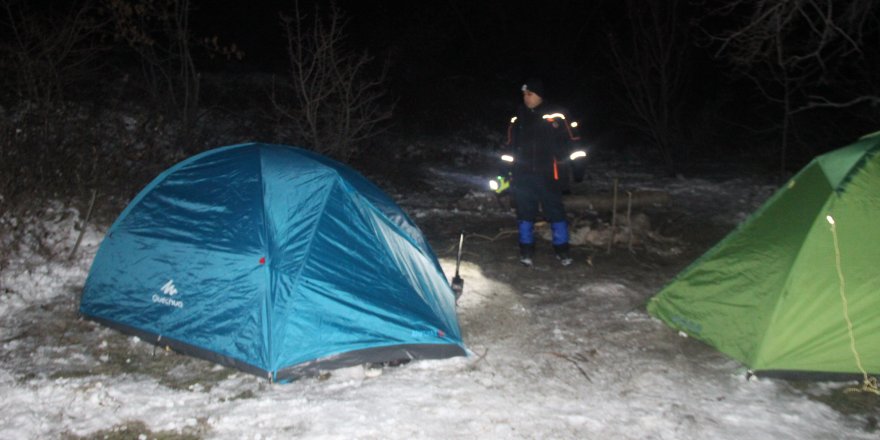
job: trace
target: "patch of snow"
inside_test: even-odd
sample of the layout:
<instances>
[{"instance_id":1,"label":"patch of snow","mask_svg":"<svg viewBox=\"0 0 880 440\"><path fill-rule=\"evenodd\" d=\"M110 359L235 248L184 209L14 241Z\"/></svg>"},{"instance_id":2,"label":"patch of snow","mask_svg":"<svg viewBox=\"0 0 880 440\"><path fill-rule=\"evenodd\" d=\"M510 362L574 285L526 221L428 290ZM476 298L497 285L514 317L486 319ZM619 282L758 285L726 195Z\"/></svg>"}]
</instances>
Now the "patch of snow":
<instances>
[{"instance_id":1,"label":"patch of snow","mask_svg":"<svg viewBox=\"0 0 880 440\"><path fill-rule=\"evenodd\" d=\"M747 378L738 364L708 349L690 353L672 332L637 306L646 293L625 282L587 278L575 292L556 292L555 286L539 286L531 292L486 276L478 265L465 261L460 267L466 290L457 304L467 343L472 352L469 357L415 362L396 368L354 367L284 385L238 372L210 384L196 383L180 389L163 385L154 377L130 374L54 377L50 374L23 375L13 367L23 360L0 357L0 438L57 438L70 434L84 436L137 420L153 432L167 431L220 439L355 438L409 439L454 438L508 439L512 438L717 439L876 439L876 433L865 432L851 420L780 381ZM27 362L41 372L58 359L63 340L56 347L22 346L39 342L38 338L16 338L32 320L53 320L52 303L75 303L102 234L90 226L78 255L71 261L41 258L37 243L23 240L0 273L0 323L4 352L31 353ZM17 221L40 222L55 246L68 251L77 237L72 221L28 217ZM671 188L674 193L709 198L730 191L726 184L691 179ZM114 332L96 327L90 339L102 362L112 362L106 337ZM454 261L445 258L440 262L447 274L453 273ZM95 362L84 355L65 362ZM130 337L127 344L137 349L141 340ZM809 392L823 392L822 384ZM16 240L2 236L5 244ZM147 433L133 433L148 439Z\"/></svg>"}]
</instances>

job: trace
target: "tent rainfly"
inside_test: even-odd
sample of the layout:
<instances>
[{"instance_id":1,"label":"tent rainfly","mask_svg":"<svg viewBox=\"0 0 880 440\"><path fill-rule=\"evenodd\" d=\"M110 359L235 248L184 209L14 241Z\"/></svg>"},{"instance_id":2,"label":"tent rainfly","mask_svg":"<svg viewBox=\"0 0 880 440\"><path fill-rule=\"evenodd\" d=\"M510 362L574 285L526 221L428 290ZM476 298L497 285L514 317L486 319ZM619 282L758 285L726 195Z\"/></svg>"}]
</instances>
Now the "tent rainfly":
<instances>
[{"instance_id":1,"label":"tent rainfly","mask_svg":"<svg viewBox=\"0 0 880 440\"><path fill-rule=\"evenodd\" d=\"M880 153L880 136L879 132L865 137L851 145L816 157L735 230L682 272L649 301L648 312L672 327L707 343L744 364L758 375L845 378L880 373Z\"/></svg>"},{"instance_id":2,"label":"tent rainfly","mask_svg":"<svg viewBox=\"0 0 880 440\"><path fill-rule=\"evenodd\" d=\"M281 382L323 370L370 362L438 358L466 355L456 314L454 295L436 258L419 228L389 197L357 172L328 158L293 147L250 143L219 148L187 159L162 173L137 195L110 228L97 253L84 288L80 310L83 316L160 345Z\"/></svg>"}]
</instances>

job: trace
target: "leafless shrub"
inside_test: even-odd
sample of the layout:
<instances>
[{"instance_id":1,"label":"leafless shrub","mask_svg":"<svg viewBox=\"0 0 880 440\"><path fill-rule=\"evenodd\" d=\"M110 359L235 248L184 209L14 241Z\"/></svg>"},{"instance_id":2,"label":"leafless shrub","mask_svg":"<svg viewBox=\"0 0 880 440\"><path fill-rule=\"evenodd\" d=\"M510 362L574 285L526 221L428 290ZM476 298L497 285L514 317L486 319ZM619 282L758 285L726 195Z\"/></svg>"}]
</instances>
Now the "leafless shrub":
<instances>
[{"instance_id":1,"label":"leafless shrub","mask_svg":"<svg viewBox=\"0 0 880 440\"><path fill-rule=\"evenodd\" d=\"M72 87L89 79L100 68L99 57L108 50L100 41L99 37L105 23L98 18L94 2L90 1L72 3L64 10L36 10L25 1L1 0L0 5L0 24L9 38L0 40L0 66L6 80L4 85L14 94L13 100L28 104L32 109L48 112L64 99L65 95Z\"/></svg>"},{"instance_id":2,"label":"leafless shrub","mask_svg":"<svg viewBox=\"0 0 880 440\"><path fill-rule=\"evenodd\" d=\"M156 106L164 107L165 112L179 120L186 138L198 115L200 94L200 78L192 57L189 24L190 4L189 0L109 0L105 3L114 23L115 37L125 42L138 56L141 63L141 72L146 90Z\"/></svg>"},{"instance_id":3,"label":"leafless shrub","mask_svg":"<svg viewBox=\"0 0 880 440\"><path fill-rule=\"evenodd\" d=\"M752 80L766 99L781 106L781 127L780 166L785 171L792 118L796 113L819 108L843 108L865 103L880 104L876 72L868 66L862 65L871 46L864 38L872 19L876 25L876 14L880 6L874 0L857 0L846 2L830 0L737 0L718 2L719 7L710 11L709 18L722 17L735 23L722 32L707 31L717 46L716 56L727 60L737 73ZM867 72L867 77L853 78L851 72Z\"/></svg>"},{"instance_id":4,"label":"leafless shrub","mask_svg":"<svg viewBox=\"0 0 880 440\"><path fill-rule=\"evenodd\" d=\"M387 73L387 65L375 76L371 76L368 70L374 59L368 52L357 53L344 49L346 19L341 11L334 3L327 18L316 12L310 21L296 5L294 17L282 16L287 41L290 66L289 76L282 92L273 91L271 98L275 108L284 120L289 121L308 146L318 152L346 162L358 152L360 142L375 136L384 130L383 123L391 118L393 105L383 105L386 92L384 85Z\"/></svg>"},{"instance_id":5,"label":"leafless shrub","mask_svg":"<svg viewBox=\"0 0 880 440\"><path fill-rule=\"evenodd\" d=\"M685 64L689 45L680 18L679 0L671 0L664 2L645 2L634 0L626 0L630 28L623 39L610 34L609 48L613 67L621 82L624 92L624 102L635 117L631 124L650 139L669 171L673 171L676 164L676 148L680 110L683 103L682 91L687 78Z\"/></svg>"}]
</instances>

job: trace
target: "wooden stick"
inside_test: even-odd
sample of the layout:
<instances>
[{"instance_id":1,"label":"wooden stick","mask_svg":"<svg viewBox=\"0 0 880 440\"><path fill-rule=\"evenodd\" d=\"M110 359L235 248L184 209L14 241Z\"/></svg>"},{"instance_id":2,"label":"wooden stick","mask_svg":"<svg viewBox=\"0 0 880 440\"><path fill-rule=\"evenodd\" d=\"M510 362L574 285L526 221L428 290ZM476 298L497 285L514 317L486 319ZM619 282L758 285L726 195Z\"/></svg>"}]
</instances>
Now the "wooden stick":
<instances>
[{"instance_id":1,"label":"wooden stick","mask_svg":"<svg viewBox=\"0 0 880 440\"><path fill-rule=\"evenodd\" d=\"M581 374L588 382L592 383L592 379L584 369L580 365L576 360L570 357L560 353L554 352L550 352L549 354L553 355L568 361L574 365ZM579 357L584 361L583 357Z\"/></svg>"},{"instance_id":2,"label":"wooden stick","mask_svg":"<svg viewBox=\"0 0 880 440\"><path fill-rule=\"evenodd\" d=\"M612 208L612 194L610 193L599 193L564 195L563 200L567 211L573 212L582 211L610 212ZM671 203L670 195L667 191L648 189L637 189L632 191L632 202L633 208L659 206L665 206Z\"/></svg>"},{"instance_id":3,"label":"wooden stick","mask_svg":"<svg viewBox=\"0 0 880 440\"><path fill-rule=\"evenodd\" d=\"M632 191L627 191L628 200L627 205L627 224L629 229L628 240L628 249L630 253L633 253L633 247L632 249L633 239L633 226L631 218L632 204Z\"/></svg>"},{"instance_id":4,"label":"wooden stick","mask_svg":"<svg viewBox=\"0 0 880 440\"><path fill-rule=\"evenodd\" d=\"M72 260L78 249L80 245L85 232L87 224L89 220L95 204L96 200L97 190L92 189L91 198L87 212L85 217L82 223L80 232L73 248L71 252L68 257L68 260Z\"/></svg>"},{"instance_id":5,"label":"wooden stick","mask_svg":"<svg viewBox=\"0 0 880 440\"><path fill-rule=\"evenodd\" d=\"M613 192L612 213L611 230L610 237L608 245L606 252L610 254L612 249L615 236L616 220L617 203L618 185L618 178L615 177L613 181Z\"/></svg>"}]
</instances>

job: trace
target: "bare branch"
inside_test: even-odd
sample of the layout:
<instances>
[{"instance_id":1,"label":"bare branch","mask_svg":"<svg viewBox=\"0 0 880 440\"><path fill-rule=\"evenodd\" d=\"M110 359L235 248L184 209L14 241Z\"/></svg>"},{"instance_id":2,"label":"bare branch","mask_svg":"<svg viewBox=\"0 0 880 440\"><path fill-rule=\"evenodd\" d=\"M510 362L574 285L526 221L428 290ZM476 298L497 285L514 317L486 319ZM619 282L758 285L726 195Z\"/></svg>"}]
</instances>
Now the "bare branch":
<instances>
[{"instance_id":1,"label":"bare branch","mask_svg":"<svg viewBox=\"0 0 880 440\"><path fill-rule=\"evenodd\" d=\"M673 147L678 112L681 104L681 92L686 79L684 66L688 44L678 24L679 14L679 1L668 2L662 5L631 0L626 3L630 25L628 43L624 44L613 35L609 36L609 46L613 66L623 86L625 102L637 119L636 127L651 139L670 171L674 168Z\"/></svg>"},{"instance_id":2,"label":"bare branch","mask_svg":"<svg viewBox=\"0 0 880 440\"><path fill-rule=\"evenodd\" d=\"M810 101L806 104L792 110L791 113L796 114L802 112L819 108L846 108L865 103L875 106L880 105L880 96L872 95L868 96L860 96L845 102L833 102L822 96L809 96Z\"/></svg>"},{"instance_id":3,"label":"bare branch","mask_svg":"<svg viewBox=\"0 0 880 440\"><path fill-rule=\"evenodd\" d=\"M64 11L34 11L24 2L5 0L0 3L4 21L3 26L9 30L11 39L0 42L0 59L4 70L9 69L8 84L21 98L47 108L52 107L64 98L65 92L79 82L85 81L98 68L100 56L107 50L96 38L106 24L97 18L94 4L88 1L75 5Z\"/></svg>"},{"instance_id":4,"label":"bare branch","mask_svg":"<svg viewBox=\"0 0 880 440\"><path fill-rule=\"evenodd\" d=\"M387 65L375 76L370 76L368 70L374 60L367 52L359 53L347 51L342 48L345 38L344 30L347 21L342 12L336 5L332 3L328 16L323 16L318 12L310 19L303 14L297 5L292 17L281 15L287 39L290 68L287 91L289 96L289 102L274 92L272 96L273 105L281 116L290 122L311 148L320 153L328 154L347 161L358 151L358 143L379 134L385 128L382 123L390 119L393 106L383 106L385 93L384 85L388 70Z\"/></svg>"},{"instance_id":5,"label":"bare branch","mask_svg":"<svg viewBox=\"0 0 880 440\"><path fill-rule=\"evenodd\" d=\"M140 59L145 88L159 109L170 114L179 122L182 129L182 144L186 144L201 112L200 103L201 74L198 70L193 57L193 46L196 42L190 30L189 16L192 9L190 0L107 0L105 4L114 24L114 37L128 45Z\"/></svg>"},{"instance_id":6,"label":"bare branch","mask_svg":"<svg viewBox=\"0 0 880 440\"><path fill-rule=\"evenodd\" d=\"M822 96L831 90L838 94L847 80L845 72L860 62L864 45L863 38L865 23L878 9L877 3L870 0L855 0L848 2L836 2L832 0L734 0L717 9L715 14L740 22L733 29L711 35L719 45L716 56L727 58L738 74L751 79L768 101L782 104L782 140L780 148L780 166L784 173L790 121L794 114L817 108L842 108L865 102L874 102L875 90L865 89L865 84L861 84L861 90L853 89L848 97Z\"/></svg>"}]
</instances>

